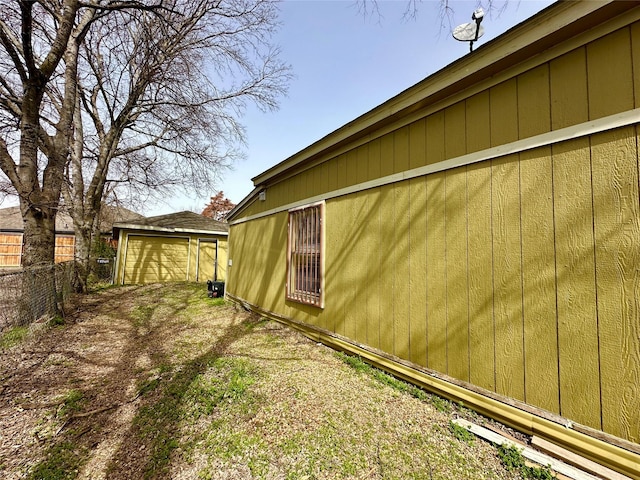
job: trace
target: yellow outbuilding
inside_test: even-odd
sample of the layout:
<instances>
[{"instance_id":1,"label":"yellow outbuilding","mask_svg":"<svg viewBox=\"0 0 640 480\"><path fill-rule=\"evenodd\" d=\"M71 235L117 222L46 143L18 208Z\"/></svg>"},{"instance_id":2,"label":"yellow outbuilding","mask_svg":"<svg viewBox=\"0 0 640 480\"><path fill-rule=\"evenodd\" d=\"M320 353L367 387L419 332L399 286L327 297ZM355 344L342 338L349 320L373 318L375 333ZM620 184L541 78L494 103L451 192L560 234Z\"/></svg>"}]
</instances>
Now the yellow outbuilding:
<instances>
[{"instance_id":1,"label":"yellow outbuilding","mask_svg":"<svg viewBox=\"0 0 640 480\"><path fill-rule=\"evenodd\" d=\"M226 280L228 227L226 223L217 221L192 212L180 212L172 214L145 218L132 221L114 224L114 238L118 238L118 247L115 280L115 284L135 284L184 281L200 282L213 281L222 282Z\"/></svg>"}]
</instances>

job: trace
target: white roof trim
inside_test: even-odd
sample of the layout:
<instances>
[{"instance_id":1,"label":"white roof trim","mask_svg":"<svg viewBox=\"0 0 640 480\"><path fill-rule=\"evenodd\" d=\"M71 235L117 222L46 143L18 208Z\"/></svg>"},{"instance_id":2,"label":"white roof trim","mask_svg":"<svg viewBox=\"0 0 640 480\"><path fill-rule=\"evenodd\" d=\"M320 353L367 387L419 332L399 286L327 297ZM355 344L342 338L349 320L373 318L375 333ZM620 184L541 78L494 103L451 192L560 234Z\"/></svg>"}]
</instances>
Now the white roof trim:
<instances>
[{"instance_id":1,"label":"white roof trim","mask_svg":"<svg viewBox=\"0 0 640 480\"><path fill-rule=\"evenodd\" d=\"M526 20L482 46L478 47L476 51L457 60L382 104L343 126L290 157L270 168L252 179L257 190L271 179L330 148L357 135L361 132L378 124L453 84L460 81L541 39L600 9L613 1L559 1Z\"/></svg>"},{"instance_id":2,"label":"white roof trim","mask_svg":"<svg viewBox=\"0 0 640 480\"><path fill-rule=\"evenodd\" d=\"M217 235L228 236L228 232L222 231L201 230L197 229L175 228L145 225L130 224L116 223L113 227L120 229L138 230L147 231L153 231L173 233L191 233L198 234Z\"/></svg>"}]
</instances>

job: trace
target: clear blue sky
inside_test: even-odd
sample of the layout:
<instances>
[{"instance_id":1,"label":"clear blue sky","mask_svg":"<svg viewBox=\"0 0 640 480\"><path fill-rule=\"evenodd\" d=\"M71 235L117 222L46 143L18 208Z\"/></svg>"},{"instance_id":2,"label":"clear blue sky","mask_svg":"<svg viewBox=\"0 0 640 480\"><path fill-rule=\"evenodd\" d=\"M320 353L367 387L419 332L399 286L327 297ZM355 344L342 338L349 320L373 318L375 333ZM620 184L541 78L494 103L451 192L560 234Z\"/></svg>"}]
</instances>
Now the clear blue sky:
<instances>
[{"instance_id":1,"label":"clear blue sky","mask_svg":"<svg viewBox=\"0 0 640 480\"><path fill-rule=\"evenodd\" d=\"M281 5L281 29L274 41L281 47L283 61L291 65L296 76L291 83L288 96L282 99L279 111L263 113L253 108L249 109L242 120L247 132L246 160L237 163L232 171L227 172L218 188L234 203L239 202L254 188L250 179L394 96L457 59L469 53L468 43L458 42L451 35L451 27L471 21L471 15L479 2L449 0L453 12L450 24L440 16L438 0L422 0L416 19L402 20L408 4L406 0L378 0L381 17L360 15L353 0L286 0ZM485 35L476 43L475 49L551 4L553 0L509 0L502 12L488 12L483 21ZM176 197L165 205L157 205L142 214L155 215L184 210L201 211L214 191L199 197ZM506 2L494 0L495 6L500 7Z\"/></svg>"}]
</instances>

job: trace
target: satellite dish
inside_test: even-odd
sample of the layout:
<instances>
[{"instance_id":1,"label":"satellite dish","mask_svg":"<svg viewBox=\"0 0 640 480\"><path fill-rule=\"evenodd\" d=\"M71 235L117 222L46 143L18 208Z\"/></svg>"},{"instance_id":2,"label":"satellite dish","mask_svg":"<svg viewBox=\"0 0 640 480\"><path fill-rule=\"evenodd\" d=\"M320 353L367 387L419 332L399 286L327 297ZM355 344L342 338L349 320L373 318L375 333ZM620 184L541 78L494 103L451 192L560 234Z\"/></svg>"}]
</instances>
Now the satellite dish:
<instances>
[{"instance_id":1,"label":"satellite dish","mask_svg":"<svg viewBox=\"0 0 640 480\"><path fill-rule=\"evenodd\" d=\"M479 8L473 12L472 17L473 22L462 24L458 26L453 30L452 34L455 39L461 41L466 41L470 42L470 51L473 51L473 42L478 40L484 33L484 29L480 24L484 16L484 12L482 8Z\"/></svg>"},{"instance_id":2,"label":"satellite dish","mask_svg":"<svg viewBox=\"0 0 640 480\"><path fill-rule=\"evenodd\" d=\"M484 26L479 26L474 23L466 23L456 27L452 33L454 38L460 41L468 41L472 42L477 40L479 38L484 34Z\"/></svg>"}]
</instances>

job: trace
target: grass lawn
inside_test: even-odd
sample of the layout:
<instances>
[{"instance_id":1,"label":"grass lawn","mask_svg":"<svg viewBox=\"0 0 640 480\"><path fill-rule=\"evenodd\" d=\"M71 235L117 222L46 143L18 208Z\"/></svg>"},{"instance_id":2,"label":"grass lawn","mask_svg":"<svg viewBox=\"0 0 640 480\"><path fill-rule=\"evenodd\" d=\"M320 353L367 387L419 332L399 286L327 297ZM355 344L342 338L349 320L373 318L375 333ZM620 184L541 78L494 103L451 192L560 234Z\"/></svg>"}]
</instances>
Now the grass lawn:
<instances>
[{"instance_id":1,"label":"grass lawn","mask_svg":"<svg viewBox=\"0 0 640 480\"><path fill-rule=\"evenodd\" d=\"M474 437L450 423L457 416L475 417L470 411L404 383L361 362L313 342L281 324L266 320L218 299L207 298L206 286L191 284L112 287L77 299L72 314L68 314L64 323L28 333L15 331L0 347L0 477L7 479L390 479L523 479L522 468L504 465L497 448Z\"/></svg>"}]
</instances>

